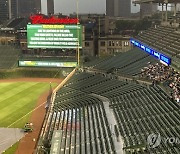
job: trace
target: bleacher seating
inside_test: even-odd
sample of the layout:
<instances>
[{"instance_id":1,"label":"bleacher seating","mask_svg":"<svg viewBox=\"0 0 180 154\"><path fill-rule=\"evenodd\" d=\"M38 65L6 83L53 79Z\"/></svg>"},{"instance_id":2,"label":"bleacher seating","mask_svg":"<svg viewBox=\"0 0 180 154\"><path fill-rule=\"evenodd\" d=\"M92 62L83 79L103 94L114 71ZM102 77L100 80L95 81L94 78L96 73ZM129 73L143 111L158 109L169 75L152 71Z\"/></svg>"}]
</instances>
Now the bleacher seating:
<instances>
[{"instance_id":1,"label":"bleacher seating","mask_svg":"<svg viewBox=\"0 0 180 154\"><path fill-rule=\"evenodd\" d=\"M71 88L64 87L58 91L56 97L53 111L51 119L50 127L47 133L47 138L51 140L52 136L54 130L62 130L61 138L61 142L60 153L116 153L114 147L112 139L110 130L110 126L108 125L104 107L102 103L99 99L93 97L85 93Z\"/></svg>"},{"instance_id":2,"label":"bleacher seating","mask_svg":"<svg viewBox=\"0 0 180 154\"><path fill-rule=\"evenodd\" d=\"M3 45L1 46L0 47L0 56L1 54L0 59L0 69L9 69L17 66L18 57L19 57L20 50L15 48L16 47Z\"/></svg>"},{"instance_id":3,"label":"bleacher seating","mask_svg":"<svg viewBox=\"0 0 180 154\"><path fill-rule=\"evenodd\" d=\"M179 104L173 100L173 98L167 95L158 84L154 83L149 85L141 84L136 80L135 76L139 74L141 69L148 66L150 64L157 63L157 60L139 49L135 48L131 50L114 56L96 60L86 65L84 70L80 68L82 72L78 71L70 78L62 88L57 91L52 111L49 117L49 121L45 137L47 140L52 141L54 130L60 130L61 133L60 138L60 153L117 153L117 148L113 138L112 129L109 124L109 118L106 113L107 109L105 104L107 103L109 107L109 112L112 111L117 124L116 128L122 139L124 153L155 154L167 153L180 154L180 147L176 144L170 144L163 141L155 148L151 148L148 146L147 139L150 134L160 134L162 138L166 139L170 137L180 138L179 129L180 131L180 117ZM179 33L174 29L170 27L157 26L156 28L152 28L139 34L136 39L173 58L174 62L179 65L180 46L179 41L180 40ZM109 100L109 103L103 101L95 96L99 96ZM131 80L127 80L129 76L131 76ZM128 75L128 77L124 76L122 75Z\"/></svg>"},{"instance_id":4,"label":"bleacher seating","mask_svg":"<svg viewBox=\"0 0 180 154\"><path fill-rule=\"evenodd\" d=\"M172 15L168 18L170 22L172 22L176 21L176 23L180 23L180 11L176 12L176 15L172 14L174 15Z\"/></svg>"},{"instance_id":5,"label":"bleacher seating","mask_svg":"<svg viewBox=\"0 0 180 154\"><path fill-rule=\"evenodd\" d=\"M10 28L14 28L15 27L22 22L25 18L16 18L13 20L9 23L8 23L7 27Z\"/></svg>"},{"instance_id":6,"label":"bleacher seating","mask_svg":"<svg viewBox=\"0 0 180 154\"><path fill-rule=\"evenodd\" d=\"M180 137L178 133L179 129L179 121L176 116L179 112L179 108L178 105L170 101L164 93L157 87L152 87L148 88L145 88L128 93L127 94L118 96L113 98L111 106L115 113L119 125L119 129L121 132L122 136L124 136L124 140L126 149L130 148L135 145L142 145L142 147L146 147L146 140L148 135L152 133L157 133L161 134L161 136L166 138L170 136L175 137ZM160 145L153 153L161 153L162 150L164 153L168 153L168 151L175 150L176 148L172 149L166 145ZM177 151L172 153L178 153ZM177 150L180 151L180 149Z\"/></svg>"},{"instance_id":7,"label":"bleacher seating","mask_svg":"<svg viewBox=\"0 0 180 154\"><path fill-rule=\"evenodd\" d=\"M106 72L107 72L112 69L114 71L117 73L127 75L134 76L140 73L140 69L148 65L148 61L150 63L156 63L157 61L157 60L146 53L141 51L140 49L135 48L131 50L124 53L122 53L113 57L108 57L99 61L94 61L89 64L88 63L88 67L93 68L98 70L102 70Z\"/></svg>"},{"instance_id":8,"label":"bleacher seating","mask_svg":"<svg viewBox=\"0 0 180 154\"><path fill-rule=\"evenodd\" d=\"M83 73L77 72L56 94L55 102L52 115L51 113L51 123L49 124L48 137L50 141L54 130L62 130L61 141L61 152L64 153L86 153L116 153L113 142L110 128L108 124L103 103L98 99L91 95L93 93L106 97L111 101L109 107L112 108L118 125L118 129L124 141L124 149L126 153L132 153L133 151L146 154L147 153L171 153L175 154L180 152L180 147L162 143L156 149L149 149L147 145L147 137L152 133L159 133L163 137L176 137L180 138L179 132L180 124L180 113L178 104L171 101L164 91L158 86L152 86L142 85L135 83L131 83L114 79L97 74L92 74L84 72Z\"/></svg>"},{"instance_id":9,"label":"bleacher seating","mask_svg":"<svg viewBox=\"0 0 180 154\"><path fill-rule=\"evenodd\" d=\"M88 62L85 62L84 66L87 67L94 67L106 61L107 60L112 58L112 56L107 56L109 57L97 58L96 58Z\"/></svg>"},{"instance_id":10,"label":"bleacher seating","mask_svg":"<svg viewBox=\"0 0 180 154\"><path fill-rule=\"evenodd\" d=\"M151 28L138 34L139 35L134 38L136 39L155 49L164 54L173 58L179 58L180 50L180 32L176 30L178 29L172 27L156 26L155 28Z\"/></svg>"}]
</instances>

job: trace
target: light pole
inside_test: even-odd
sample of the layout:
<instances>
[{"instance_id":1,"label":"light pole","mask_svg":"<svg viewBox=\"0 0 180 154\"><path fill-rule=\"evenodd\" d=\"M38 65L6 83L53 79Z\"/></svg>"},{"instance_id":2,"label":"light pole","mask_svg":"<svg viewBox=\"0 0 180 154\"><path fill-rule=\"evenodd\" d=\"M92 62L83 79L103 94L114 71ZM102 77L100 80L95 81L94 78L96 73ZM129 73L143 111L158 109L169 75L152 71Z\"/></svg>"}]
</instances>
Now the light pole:
<instances>
[{"instance_id":1,"label":"light pole","mask_svg":"<svg viewBox=\"0 0 180 154\"><path fill-rule=\"evenodd\" d=\"M13 18L12 17L12 7L11 0L8 0L8 4L9 14L9 19Z\"/></svg>"},{"instance_id":2,"label":"light pole","mask_svg":"<svg viewBox=\"0 0 180 154\"><path fill-rule=\"evenodd\" d=\"M80 57L79 44L79 26L78 28L79 22L77 22L77 34L78 38L77 49L77 58L78 68L80 64ZM76 0L76 16L79 21L79 0Z\"/></svg>"}]
</instances>

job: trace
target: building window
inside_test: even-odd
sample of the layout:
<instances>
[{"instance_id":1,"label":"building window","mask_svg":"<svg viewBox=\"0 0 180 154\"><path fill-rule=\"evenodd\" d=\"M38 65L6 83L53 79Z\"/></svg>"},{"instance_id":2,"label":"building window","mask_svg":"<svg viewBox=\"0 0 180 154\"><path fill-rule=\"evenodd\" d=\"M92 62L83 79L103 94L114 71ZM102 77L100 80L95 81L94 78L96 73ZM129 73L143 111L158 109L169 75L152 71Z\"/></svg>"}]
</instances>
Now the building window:
<instances>
[{"instance_id":1,"label":"building window","mask_svg":"<svg viewBox=\"0 0 180 154\"><path fill-rule=\"evenodd\" d=\"M100 44L101 46L105 46L105 41L101 41Z\"/></svg>"},{"instance_id":2,"label":"building window","mask_svg":"<svg viewBox=\"0 0 180 154\"><path fill-rule=\"evenodd\" d=\"M100 51L101 53L105 53L105 49L101 49Z\"/></svg>"},{"instance_id":3,"label":"building window","mask_svg":"<svg viewBox=\"0 0 180 154\"><path fill-rule=\"evenodd\" d=\"M90 45L90 43L89 42L85 42L85 47L89 47Z\"/></svg>"},{"instance_id":4,"label":"building window","mask_svg":"<svg viewBox=\"0 0 180 154\"><path fill-rule=\"evenodd\" d=\"M129 46L129 42L124 42L124 46Z\"/></svg>"},{"instance_id":5,"label":"building window","mask_svg":"<svg viewBox=\"0 0 180 154\"><path fill-rule=\"evenodd\" d=\"M129 42L126 42L126 45L129 46Z\"/></svg>"},{"instance_id":6,"label":"building window","mask_svg":"<svg viewBox=\"0 0 180 154\"><path fill-rule=\"evenodd\" d=\"M116 46L119 46L119 41L116 41Z\"/></svg>"},{"instance_id":7,"label":"building window","mask_svg":"<svg viewBox=\"0 0 180 154\"><path fill-rule=\"evenodd\" d=\"M112 44L111 40L110 42L109 40L109 46L113 45Z\"/></svg>"}]
</instances>

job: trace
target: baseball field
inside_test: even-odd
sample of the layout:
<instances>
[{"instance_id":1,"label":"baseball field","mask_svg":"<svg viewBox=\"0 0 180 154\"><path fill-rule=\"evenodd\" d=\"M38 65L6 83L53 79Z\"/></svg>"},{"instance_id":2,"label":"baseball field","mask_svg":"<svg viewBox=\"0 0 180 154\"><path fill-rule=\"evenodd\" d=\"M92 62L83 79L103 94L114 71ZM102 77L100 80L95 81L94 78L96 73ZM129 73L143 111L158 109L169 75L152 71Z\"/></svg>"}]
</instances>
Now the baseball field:
<instances>
[{"instance_id":1,"label":"baseball field","mask_svg":"<svg viewBox=\"0 0 180 154\"><path fill-rule=\"evenodd\" d=\"M0 127L10 127L8 126L15 128L22 128L26 122L28 122L30 114L26 116L22 119L19 121L16 121L19 119L35 108L36 103L38 98L43 92L48 91L49 88L50 90L50 84L45 82L6 82L4 83L0 83ZM53 86L57 85L54 83L52 83L52 87Z\"/></svg>"},{"instance_id":2,"label":"baseball field","mask_svg":"<svg viewBox=\"0 0 180 154\"><path fill-rule=\"evenodd\" d=\"M1 127L8 128L23 128L26 122L33 122L35 126L36 129L31 133L21 140L23 145L23 142L29 143L28 138L32 138L36 137L36 139L39 133L43 118L45 109L44 110L46 100L50 90L54 87L58 85L62 80L58 79L52 81L52 79L41 79L37 78L33 79L29 79L22 79L4 80L0 80L0 129ZM13 148L13 154L17 148L17 143ZM12 148L8 150L4 153L12 153ZM22 147L21 149L21 143L18 147L18 148L21 152Z\"/></svg>"}]
</instances>

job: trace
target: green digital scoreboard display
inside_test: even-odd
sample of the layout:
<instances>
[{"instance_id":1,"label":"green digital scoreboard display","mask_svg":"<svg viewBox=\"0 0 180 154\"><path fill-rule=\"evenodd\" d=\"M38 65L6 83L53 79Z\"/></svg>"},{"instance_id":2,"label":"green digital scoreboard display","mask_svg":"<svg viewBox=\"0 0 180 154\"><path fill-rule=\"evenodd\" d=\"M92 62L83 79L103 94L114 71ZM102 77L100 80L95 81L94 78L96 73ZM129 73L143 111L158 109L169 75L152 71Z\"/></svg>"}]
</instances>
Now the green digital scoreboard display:
<instances>
[{"instance_id":1,"label":"green digital scoreboard display","mask_svg":"<svg viewBox=\"0 0 180 154\"><path fill-rule=\"evenodd\" d=\"M82 48L82 26L80 25L49 25L41 24L43 25L32 24L28 24L27 27L27 36L28 48L58 48L65 49L70 48L74 49L80 47L78 48Z\"/></svg>"},{"instance_id":2,"label":"green digital scoreboard display","mask_svg":"<svg viewBox=\"0 0 180 154\"><path fill-rule=\"evenodd\" d=\"M19 61L19 66L22 67L75 67L77 66L77 62L63 62L49 61Z\"/></svg>"}]
</instances>

